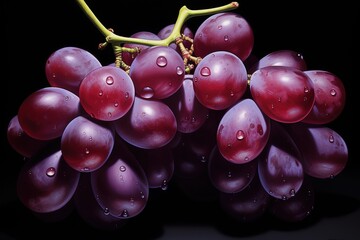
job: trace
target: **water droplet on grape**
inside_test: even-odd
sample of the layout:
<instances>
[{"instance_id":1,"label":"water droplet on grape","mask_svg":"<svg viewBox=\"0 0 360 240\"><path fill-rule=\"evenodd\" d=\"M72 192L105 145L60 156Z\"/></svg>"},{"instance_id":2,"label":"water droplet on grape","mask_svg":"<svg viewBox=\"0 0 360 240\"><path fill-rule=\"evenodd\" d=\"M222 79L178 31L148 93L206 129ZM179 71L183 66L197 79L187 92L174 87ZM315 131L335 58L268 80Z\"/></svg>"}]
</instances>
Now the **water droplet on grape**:
<instances>
[{"instance_id":1,"label":"water droplet on grape","mask_svg":"<svg viewBox=\"0 0 360 240\"><path fill-rule=\"evenodd\" d=\"M167 59L163 56L159 56L156 61L156 64L160 67L165 67L167 64Z\"/></svg>"},{"instance_id":2,"label":"water droplet on grape","mask_svg":"<svg viewBox=\"0 0 360 240\"><path fill-rule=\"evenodd\" d=\"M83 172L89 172L90 170L90 168L86 167L85 167L81 169Z\"/></svg>"},{"instance_id":3,"label":"water droplet on grape","mask_svg":"<svg viewBox=\"0 0 360 240\"><path fill-rule=\"evenodd\" d=\"M204 67L200 70L200 74L203 76L210 76L211 74L211 72L209 68L208 67Z\"/></svg>"},{"instance_id":4,"label":"water droplet on grape","mask_svg":"<svg viewBox=\"0 0 360 240\"><path fill-rule=\"evenodd\" d=\"M334 136L332 135L329 136L329 141L330 143L334 143Z\"/></svg>"},{"instance_id":5,"label":"water droplet on grape","mask_svg":"<svg viewBox=\"0 0 360 240\"><path fill-rule=\"evenodd\" d=\"M224 41L227 42L229 39L228 35L225 35L224 37Z\"/></svg>"},{"instance_id":6,"label":"water droplet on grape","mask_svg":"<svg viewBox=\"0 0 360 240\"><path fill-rule=\"evenodd\" d=\"M129 92L125 92L125 98L128 99L129 97Z\"/></svg>"},{"instance_id":7,"label":"water droplet on grape","mask_svg":"<svg viewBox=\"0 0 360 240\"><path fill-rule=\"evenodd\" d=\"M283 195L282 198L282 200L287 200L287 196Z\"/></svg>"},{"instance_id":8,"label":"water droplet on grape","mask_svg":"<svg viewBox=\"0 0 360 240\"><path fill-rule=\"evenodd\" d=\"M304 93L308 93L309 91L310 90L306 87L304 87Z\"/></svg>"},{"instance_id":9,"label":"water droplet on grape","mask_svg":"<svg viewBox=\"0 0 360 240\"><path fill-rule=\"evenodd\" d=\"M295 196L295 189L291 189L290 192L290 196Z\"/></svg>"},{"instance_id":10,"label":"water droplet on grape","mask_svg":"<svg viewBox=\"0 0 360 240\"><path fill-rule=\"evenodd\" d=\"M217 27L220 31L222 29L222 25L220 25Z\"/></svg>"},{"instance_id":11,"label":"water droplet on grape","mask_svg":"<svg viewBox=\"0 0 360 240\"><path fill-rule=\"evenodd\" d=\"M99 91L98 95L101 96L103 95L103 91Z\"/></svg>"},{"instance_id":12,"label":"water droplet on grape","mask_svg":"<svg viewBox=\"0 0 360 240\"><path fill-rule=\"evenodd\" d=\"M69 96L65 96L65 101L67 101L71 98Z\"/></svg>"},{"instance_id":13,"label":"water droplet on grape","mask_svg":"<svg viewBox=\"0 0 360 240\"><path fill-rule=\"evenodd\" d=\"M46 175L49 177L53 177L55 175L56 171L57 170L53 167L49 167L46 171Z\"/></svg>"},{"instance_id":14,"label":"water droplet on grape","mask_svg":"<svg viewBox=\"0 0 360 240\"><path fill-rule=\"evenodd\" d=\"M168 186L167 180L165 179L164 179L161 185L161 189L163 190L167 190Z\"/></svg>"},{"instance_id":15,"label":"water droplet on grape","mask_svg":"<svg viewBox=\"0 0 360 240\"><path fill-rule=\"evenodd\" d=\"M176 69L177 76L178 74L179 76L183 74L185 72L183 70L179 65Z\"/></svg>"},{"instance_id":16,"label":"water droplet on grape","mask_svg":"<svg viewBox=\"0 0 360 240\"><path fill-rule=\"evenodd\" d=\"M110 213L109 209L106 207L104 209L104 215L109 215Z\"/></svg>"},{"instance_id":17,"label":"water droplet on grape","mask_svg":"<svg viewBox=\"0 0 360 240\"><path fill-rule=\"evenodd\" d=\"M142 90L140 95L142 96L140 97L147 98L147 99L153 97L154 95L154 90L150 87L144 87Z\"/></svg>"},{"instance_id":18,"label":"water droplet on grape","mask_svg":"<svg viewBox=\"0 0 360 240\"><path fill-rule=\"evenodd\" d=\"M118 107L119 105L116 101L114 104L115 107Z\"/></svg>"},{"instance_id":19,"label":"water droplet on grape","mask_svg":"<svg viewBox=\"0 0 360 240\"><path fill-rule=\"evenodd\" d=\"M88 148L85 149L85 154L87 154L87 156L90 152Z\"/></svg>"},{"instance_id":20,"label":"water droplet on grape","mask_svg":"<svg viewBox=\"0 0 360 240\"><path fill-rule=\"evenodd\" d=\"M230 172L229 170L227 174L228 178L231 178L232 176L231 170Z\"/></svg>"},{"instance_id":21,"label":"water droplet on grape","mask_svg":"<svg viewBox=\"0 0 360 240\"><path fill-rule=\"evenodd\" d=\"M254 128L255 126L252 122L250 125L250 128Z\"/></svg>"},{"instance_id":22,"label":"water droplet on grape","mask_svg":"<svg viewBox=\"0 0 360 240\"><path fill-rule=\"evenodd\" d=\"M240 130L238 130L236 134L236 138L239 140L243 140L245 138L245 134L244 131Z\"/></svg>"},{"instance_id":23,"label":"water droplet on grape","mask_svg":"<svg viewBox=\"0 0 360 240\"><path fill-rule=\"evenodd\" d=\"M125 208L120 215L122 217L128 217L129 215L127 210Z\"/></svg>"},{"instance_id":24,"label":"water droplet on grape","mask_svg":"<svg viewBox=\"0 0 360 240\"><path fill-rule=\"evenodd\" d=\"M114 83L114 80L112 76L108 76L106 79L106 84L111 85Z\"/></svg>"},{"instance_id":25,"label":"water droplet on grape","mask_svg":"<svg viewBox=\"0 0 360 240\"><path fill-rule=\"evenodd\" d=\"M121 166L120 166L119 170L122 172L126 171L126 167L123 165Z\"/></svg>"},{"instance_id":26,"label":"water droplet on grape","mask_svg":"<svg viewBox=\"0 0 360 240\"><path fill-rule=\"evenodd\" d=\"M337 94L335 89L331 89L330 92L331 97L332 96L336 96L336 94Z\"/></svg>"}]
</instances>

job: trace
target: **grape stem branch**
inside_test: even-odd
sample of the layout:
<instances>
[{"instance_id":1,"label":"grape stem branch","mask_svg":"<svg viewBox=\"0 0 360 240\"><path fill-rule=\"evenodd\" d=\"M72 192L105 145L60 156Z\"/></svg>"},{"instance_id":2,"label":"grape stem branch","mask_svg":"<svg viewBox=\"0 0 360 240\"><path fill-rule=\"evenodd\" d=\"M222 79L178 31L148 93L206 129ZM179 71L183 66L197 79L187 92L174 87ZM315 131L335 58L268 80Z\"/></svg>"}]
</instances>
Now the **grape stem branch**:
<instances>
[{"instance_id":1,"label":"grape stem branch","mask_svg":"<svg viewBox=\"0 0 360 240\"><path fill-rule=\"evenodd\" d=\"M184 23L189 19L193 17L208 15L233 10L239 7L238 2L232 2L228 4L221 6L212 8L196 10L192 10L184 6L180 8L178 16L171 34L167 38L160 40L152 40L135 38L120 36L116 34L110 29L106 28L101 22L95 15L88 5L86 4L85 0L76 0L80 7L84 12L89 19L105 37L107 43L115 44L132 43L151 46L167 46L173 42L178 38L181 37L181 29Z\"/></svg>"}]
</instances>

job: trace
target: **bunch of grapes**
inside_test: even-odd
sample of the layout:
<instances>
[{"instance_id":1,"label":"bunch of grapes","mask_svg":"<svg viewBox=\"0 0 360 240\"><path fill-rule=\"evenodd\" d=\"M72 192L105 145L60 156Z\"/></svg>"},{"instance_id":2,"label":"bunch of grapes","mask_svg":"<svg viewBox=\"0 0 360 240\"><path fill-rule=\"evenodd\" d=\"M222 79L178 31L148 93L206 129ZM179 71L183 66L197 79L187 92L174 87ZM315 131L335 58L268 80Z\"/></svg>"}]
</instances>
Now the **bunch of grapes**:
<instances>
[{"instance_id":1,"label":"bunch of grapes","mask_svg":"<svg viewBox=\"0 0 360 240\"><path fill-rule=\"evenodd\" d=\"M333 178L345 168L348 158L348 150L345 141L337 132L325 125L336 119L344 109L346 93L341 79L330 71L307 68L306 61L300 53L287 49L272 52L260 58L253 55L254 35L251 26L243 16L229 11L211 13L195 31L184 25L178 24L167 25L157 33L143 31L135 33L125 43L107 42L99 47L113 43L116 57L113 63L103 64L92 54L85 49L69 46L58 49L49 56L44 67L49 85L34 92L24 100L8 125L8 141L15 150L26 159L18 177L17 194L24 206L38 214L56 213L73 203L78 214L89 224L98 228L114 229L141 213L147 205L152 189L167 189L170 183L174 182L191 197L217 199L222 209L237 220L250 221L258 219L267 212L286 221L301 221L311 214L314 207L314 191L311 180ZM177 30L181 33L169 44L162 43Z\"/></svg>"}]
</instances>

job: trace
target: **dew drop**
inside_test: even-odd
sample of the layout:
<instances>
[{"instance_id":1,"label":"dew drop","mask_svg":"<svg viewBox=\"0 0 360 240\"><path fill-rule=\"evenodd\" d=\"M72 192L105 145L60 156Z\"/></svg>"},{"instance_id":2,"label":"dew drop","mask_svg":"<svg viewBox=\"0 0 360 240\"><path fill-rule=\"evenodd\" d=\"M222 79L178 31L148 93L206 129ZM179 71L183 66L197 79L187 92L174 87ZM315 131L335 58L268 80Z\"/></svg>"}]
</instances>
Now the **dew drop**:
<instances>
[{"instance_id":1,"label":"dew drop","mask_svg":"<svg viewBox=\"0 0 360 240\"><path fill-rule=\"evenodd\" d=\"M200 70L200 74L203 76L210 76L211 74L211 72L209 68L208 67L204 67Z\"/></svg>"},{"instance_id":2,"label":"dew drop","mask_svg":"<svg viewBox=\"0 0 360 240\"><path fill-rule=\"evenodd\" d=\"M114 80L112 76L108 76L106 79L106 84L111 85L114 83Z\"/></svg>"},{"instance_id":3,"label":"dew drop","mask_svg":"<svg viewBox=\"0 0 360 240\"><path fill-rule=\"evenodd\" d=\"M161 185L161 189L163 190L167 190L168 188L168 183L166 179L164 179Z\"/></svg>"},{"instance_id":4,"label":"dew drop","mask_svg":"<svg viewBox=\"0 0 360 240\"><path fill-rule=\"evenodd\" d=\"M114 104L115 107L118 107L119 105L116 101Z\"/></svg>"},{"instance_id":5,"label":"dew drop","mask_svg":"<svg viewBox=\"0 0 360 240\"><path fill-rule=\"evenodd\" d=\"M125 98L128 99L129 97L129 92L125 92Z\"/></svg>"},{"instance_id":6,"label":"dew drop","mask_svg":"<svg viewBox=\"0 0 360 240\"><path fill-rule=\"evenodd\" d=\"M53 78L56 78L56 74L54 72L52 75Z\"/></svg>"},{"instance_id":7,"label":"dew drop","mask_svg":"<svg viewBox=\"0 0 360 240\"><path fill-rule=\"evenodd\" d=\"M283 195L282 198L282 200L287 200L287 196Z\"/></svg>"},{"instance_id":8,"label":"dew drop","mask_svg":"<svg viewBox=\"0 0 360 240\"><path fill-rule=\"evenodd\" d=\"M111 117L112 115L112 113L110 112L108 112L108 117Z\"/></svg>"},{"instance_id":9,"label":"dew drop","mask_svg":"<svg viewBox=\"0 0 360 240\"><path fill-rule=\"evenodd\" d=\"M163 56L159 56L156 61L156 64L160 67L165 67L167 64L167 59Z\"/></svg>"},{"instance_id":10,"label":"dew drop","mask_svg":"<svg viewBox=\"0 0 360 240\"><path fill-rule=\"evenodd\" d=\"M193 79L195 83L199 80L198 79L197 77L193 77L195 78Z\"/></svg>"},{"instance_id":11,"label":"dew drop","mask_svg":"<svg viewBox=\"0 0 360 240\"><path fill-rule=\"evenodd\" d=\"M295 189L291 189L290 192L290 196L295 196Z\"/></svg>"},{"instance_id":12,"label":"dew drop","mask_svg":"<svg viewBox=\"0 0 360 240\"><path fill-rule=\"evenodd\" d=\"M129 215L127 210L125 208L120 215L122 217L128 217Z\"/></svg>"},{"instance_id":13,"label":"dew drop","mask_svg":"<svg viewBox=\"0 0 360 240\"><path fill-rule=\"evenodd\" d=\"M104 210L104 215L109 215L110 213L109 209L105 207Z\"/></svg>"},{"instance_id":14,"label":"dew drop","mask_svg":"<svg viewBox=\"0 0 360 240\"><path fill-rule=\"evenodd\" d=\"M332 96L336 96L336 94L337 94L335 89L331 89L330 92L331 97Z\"/></svg>"},{"instance_id":15,"label":"dew drop","mask_svg":"<svg viewBox=\"0 0 360 240\"><path fill-rule=\"evenodd\" d=\"M231 171L228 171L227 176L229 179L230 177L231 179L232 175Z\"/></svg>"},{"instance_id":16,"label":"dew drop","mask_svg":"<svg viewBox=\"0 0 360 240\"><path fill-rule=\"evenodd\" d=\"M90 135L89 140L90 141L94 140L93 139Z\"/></svg>"},{"instance_id":17,"label":"dew drop","mask_svg":"<svg viewBox=\"0 0 360 240\"><path fill-rule=\"evenodd\" d=\"M220 25L217 27L220 31L222 29L222 25Z\"/></svg>"},{"instance_id":18,"label":"dew drop","mask_svg":"<svg viewBox=\"0 0 360 240\"><path fill-rule=\"evenodd\" d=\"M88 148L85 149L85 154L87 154L87 156L90 152Z\"/></svg>"},{"instance_id":19,"label":"dew drop","mask_svg":"<svg viewBox=\"0 0 360 240\"><path fill-rule=\"evenodd\" d=\"M81 171L85 172L89 172L91 170L87 167L85 167L81 169L83 170Z\"/></svg>"},{"instance_id":20,"label":"dew drop","mask_svg":"<svg viewBox=\"0 0 360 240\"><path fill-rule=\"evenodd\" d=\"M53 167L49 167L46 171L46 175L49 177L53 177L55 175L56 171L57 170Z\"/></svg>"},{"instance_id":21,"label":"dew drop","mask_svg":"<svg viewBox=\"0 0 360 240\"><path fill-rule=\"evenodd\" d=\"M332 135L329 136L329 141L330 143L334 143L334 136Z\"/></svg>"},{"instance_id":22,"label":"dew drop","mask_svg":"<svg viewBox=\"0 0 360 240\"><path fill-rule=\"evenodd\" d=\"M144 199L145 197L144 193L142 192L140 192L140 195L141 199Z\"/></svg>"},{"instance_id":23,"label":"dew drop","mask_svg":"<svg viewBox=\"0 0 360 240\"><path fill-rule=\"evenodd\" d=\"M244 131L240 130L238 130L236 134L236 138L239 140L243 140L245 138L245 134Z\"/></svg>"},{"instance_id":24,"label":"dew drop","mask_svg":"<svg viewBox=\"0 0 360 240\"><path fill-rule=\"evenodd\" d=\"M255 124L251 123L250 126L250 128L254 128L255 126Z\"/></svg>"},{"instance_id":25,"label":"dew drop","mask_svg":"<svg viewBox=\"0 0 360 240\"><path fill-rule=\"evenodd\" d=\"M304 87L304 93L308 93L309 91L310 90L306 87Z\"/></svg>"},{"instance_id":26,"label":"dew drop","mask_svg":"<svg viewBox=\"0 0 360 240\"><path fill-rule=\"evenodd\" d=\"M144 87L142 90L140 95L142 96L140 97L147 98L147 99L153 97L154 95L154 90L150 87Z\"/></svg>"},{"instance_id":27,"label":"dew drop","mask_svg":"<svg viewBox=\"0 0 360 240\"><path fill-rule=\"evenodd\" d=\"M178 74L179 76L183 74L185 72L183 70L179 65L176 69L177 76Z\"/></svg>"},{"instance_id":28,"label":"dew drop","mask_svg":"<svg viewBox=\"0 0 360 240\"><path fill-rule=\"evenodd\" d=\"M71 98L69 96L65 96L65 101L67 101Z\"/></svg>"},{"instance_id":29,"label":"dew drop","mask_svg":"<svg viewBox=\"0 0 360 240\"><path fill-rule=\"evenodd\" d=\"M206 156L204 155L203 154L200 158L200 160L202 163L206 163Z\"/></svg>"},{"instance_id":30,"label":"dew drop","mask_svg":"<svg viewBox=\"0 0 360 240\"><path fill-rule=\"evenodd\" d=\"M228 35L225 35L224 37L224 41L227 42L229 39Z\"/></svg>"},{"instance_id":31,"label":"dew drop","mask_svg":"<svg viewBox=\"0 0 360 240\"><path fill-rule=\"evenodd\" d=\"M123 165L122 166L121 165L119 169L121 172L125 172L126 171L126 167Z\"/></svg>"},{"instance_id":32,"label":"dew drop","mask_svg":"<svg viewBox=\"0 0 360 240\"><path fill-rule=\"evenodd\" d=\"M99 96L103 96L103 91L100 90L98 94Z\"/></svg>"}]
</instances>

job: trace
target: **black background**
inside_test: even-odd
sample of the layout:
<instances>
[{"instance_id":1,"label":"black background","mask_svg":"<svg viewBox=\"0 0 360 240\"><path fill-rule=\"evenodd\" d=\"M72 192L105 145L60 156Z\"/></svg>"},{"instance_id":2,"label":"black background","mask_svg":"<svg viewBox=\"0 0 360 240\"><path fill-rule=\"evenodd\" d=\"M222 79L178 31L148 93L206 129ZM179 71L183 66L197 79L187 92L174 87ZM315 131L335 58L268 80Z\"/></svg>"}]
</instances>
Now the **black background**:
<instances>
[{"instance_id":1,"label":"black background","mask_svg":"<svg viewBox=\"0 0 360 240\"><path fill-rule=\"evenodd\" d=\"M342 239L353 239L348 237L360 233L355 224L343 221L343 217L349 213L359 211L359 176L356 172L360 170L357 152L355 148L357 127L355 123L356 92L355 83L358 79L353 72L355 44L354 34L359 27L355 26L359 13L351 1L326 1L326 3L314 1L239 1L240 7L235 10L246 18L254 30L255 42L253 53L259 58L274 50L291 49L302 53L310 69L319 69L331 71L342 79L347 91L347 103L342 115L329 125L339 133L347 142L349 150L349 160L348 165L342 174L331 181L322 182L326 193L318 197L320 206L315 220L295 225L278 224L270 219L264 221L264 225L242 227L232 226L230 221L213 205L193 203L175 190L170 189L168 193L160 193L162 200L150 207L122 232L108 233L98 232L88 227L75 216L71 216L64 222L53 224L44 223L30 213L17 201L14 184L23 159L11 149L6 140L6 130L8 122L15 115L22 101L31 93L47 85L44 71L46 59L53 51L66 46L77 46L92 52L104 64L110 63L112 56L110 48L102 52L97 49L98 44L104 41L103 37L87 18L75 1L26 1L22 2L6 0L2 2L2 15L7 17L2 36L7 39L2 48L7 54L3 59L3 69L2 82L7 86L2 91L5 96L2 118L2 141L1 174L1 222L0 240L2 235L19 239L18 234L22 233L29 237L35 236L45 238L43 231L50 230L56 235L72 236L69 233L88 236L125 239L129 236L140 236L143 232L150 238L165 237L167 224L174 224L191 236L191 231L186 226L199 225L208 227L210 232L215 231L223 238L231 236L245 237L250 235L259 238L275 230L293 237L302 232L321 231L317 227L320 221L334 220L341 234L341 227L346 226L347 232ZM152 31L156 33L163 27L176 21L179 9L184 5L191 9L200 9L221 6L231 1L132 1L88 0L87 2L104 26L113 28L118 35L129 36L138 31ZM195 32L197 28L206 17L190 18L186 24Z\"/></svg>"}]
</instances>

